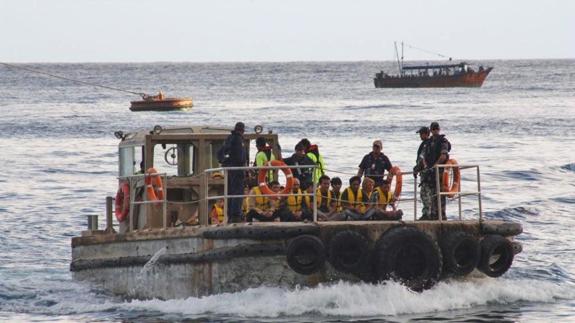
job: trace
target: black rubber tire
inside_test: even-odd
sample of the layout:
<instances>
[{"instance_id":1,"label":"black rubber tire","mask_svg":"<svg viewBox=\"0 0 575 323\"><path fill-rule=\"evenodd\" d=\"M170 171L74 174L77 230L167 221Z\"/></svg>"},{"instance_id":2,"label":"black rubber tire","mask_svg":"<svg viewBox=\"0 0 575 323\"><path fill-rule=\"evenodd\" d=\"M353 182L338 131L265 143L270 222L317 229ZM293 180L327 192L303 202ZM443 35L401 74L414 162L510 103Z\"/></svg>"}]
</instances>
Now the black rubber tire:
<instances>
[{"instance_id":1,"label":"black rubber tire","mask_svg":"<svg viewBox=\"0 0 575 323\"><path fill-rule=\"evenodd\" d=\"M444 273L453 276L464 276L472 272L477 266L480 260L481 252L478 240L470 234L462 231L448 232L441 240L440 243L444 265Z\"/></svg>"},{"instance_id":2,"label":"black rubber tire","mask_svg":"<svg viewBox=\"0 0 575 323\"><path fill-rule=\"evenodd\" d=\"M500 235L487 235L481 242L481 256L478 269L489 277L498 277L504 274L511 267L514 257L514 252L512 242ZM495 260L491 258L496 257Z\"/></svg>"},{"instance_id":3,"label":"black rubber tire","mask_svg":"<svg viewBox=\"0 0 575 323\"><path fill-rule=\"evenodd\" d=\"M340 271L359 275L370 271L369 265L370 255L371 254L370 249L369 242L366 237L359 233L351 230L343 230L345 231L338 232L331 240L329 244L329 258L330 262L336 269Z\"/></svg>"},{"instance_id":4,"label":"black rubber tire","mask_svg":"<svg viewBox=\"0 0 575 323\"><path fill-rule=\"evenodd\" d=\"M325 265L325 248L323 242L318 237L310 235L300 235L290 240L286 249L287 261L288 264L291 269L300 274L307 275L317 272Z\"/></svg>"},{"instance_id":5,"label":"black rubber tire","mask_svg":"<svg viewBox=\"0 0 575 323\"><path fill-rule=\"evenodd\" d=\"M375 250L375 278L380 281L391 279L401 282L413 290L418 291L430 288L439 280L442 272L442 259L441 252L438 245L430 236L414 227L405 226L395 228L387 232L378 240Z\"/></svg>"}]
</instances>

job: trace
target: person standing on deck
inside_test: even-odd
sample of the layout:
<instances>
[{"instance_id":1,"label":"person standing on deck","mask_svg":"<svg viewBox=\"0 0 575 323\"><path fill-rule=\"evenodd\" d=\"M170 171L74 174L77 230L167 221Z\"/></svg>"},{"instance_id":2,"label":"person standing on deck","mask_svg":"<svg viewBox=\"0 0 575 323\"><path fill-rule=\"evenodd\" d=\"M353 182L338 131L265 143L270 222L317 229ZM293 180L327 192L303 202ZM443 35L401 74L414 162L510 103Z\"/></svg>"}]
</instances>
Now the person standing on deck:
<instances>
[{"instance_id":1,"label":"person standing on deck","mask_svg":"<svg viewBox=\"0 0 575 323\"><path fill-rule=\"evenodd\" d=\"M305 150L304 146L299 142L295 147L293 156L284 159L285 164L291 166L314 166L315 164L310 158L306 156ZM300 180L300 187L303 191L307 191L309 187L312 187L313 183L313 173L314 169L312 167L308 168L291 168L294 177Z\"/></svg>"},{"instance_id":2,"label":"person standing on deck","mask_svg":"<svg viewBox=\"0 0 575 323\"><path fill-rule=\"evenodd\" d=\"M388 179L390 179L389 171L392 169L392 165L389 159L382 151L382 144L381 140L374 140L372 147L372 152L371 152L364 156L359 166L357 176L362 177L362 175L372 179L377 187L381 186L384 180L383 177L386 170L388 171Z\"/></svg>"},{"instance_id":3,"label":"person standing on deck","mask_svg":"<svg viewBox=\"0 0 575 323\"><path fill-rule=\"evenodd\" d=\"M312 145L310 141L306 137L299 142L303 145L306 152L306 156L314 162L317 167L313 174L313 182L317 184L319 183L319 178L325 174L326 166L322 156L319 152L318 146L316 144Z\"/></svg>"},{"instance_id":4,"label":"person standing on deck","mask_svg":"<svg viewBox=\"0 0 575 323\"><path fill-rule=\"evenodd\" d=\"M256 140L256 147L258 151L255 157L255 166L260 167L265 165L268 161L276 160L276 158L266 141L264 137L258 137ZM267 178L266 182L269 183L275 180L277 181L277 170L271 169L267 171L266 178Z\"/></svg>"},{"instance_id":5,"label":"person standing on deck","mask_svg":"<svg viewBox=\"0 0 575 323\"><path fill-rule=\"evenodd\" d=\"M413 175L417 179L418 173L426 169L425 156L426 148L429 143L429 139L430 131L428 127L424 126L415 132L420 135L421 142L417 152L416 160L416 164L413 169ZM420 183L421 190L420 191L420 197L423 205L422 209L422 213L421 220L425 219L429 219L430 201L424 197L423 183Z\"/></svg>"},{"instance_id":6,"label":"person standing on deck","mask_svg":"<svg viewBox=\"0 0 575 323\"><path fill-rule=\"evenodd\" d=\"M422 175L422 194L430 205L429 219L434 220L439 219L439 213L437 199L437 186L434 165L445 164L449 158L449 152L451 148L451 145L444 135L440 134L440 125L436 122L431 122L430 129L432 136L429 140L429 142L425 149L425 159L426 168ZM441 195L442 220L446 220L446 197ZM442 176L444 169L440 167L439 172L439 186L442 186Z\"/></svg>"},{"instance_id":7,"label":"person standing on deck","mask_svg":"<svg viewBox=\"0 0 575 323\"><path fill-rule=\"evenodd\" d=\"M245 130L245 126L243 122L237 122L232 132L227 138L223 148L227 156L221 165L227 167L238 167L245 166L246 162L246 156L243 135ZM240 195L244 194L244 180L245 170L228 170L228 195ZM228 198L228 215L230 223L237 223L242 222L243 215L242 212L242 208L243 198Z\"/></svg>"}]
</instances>

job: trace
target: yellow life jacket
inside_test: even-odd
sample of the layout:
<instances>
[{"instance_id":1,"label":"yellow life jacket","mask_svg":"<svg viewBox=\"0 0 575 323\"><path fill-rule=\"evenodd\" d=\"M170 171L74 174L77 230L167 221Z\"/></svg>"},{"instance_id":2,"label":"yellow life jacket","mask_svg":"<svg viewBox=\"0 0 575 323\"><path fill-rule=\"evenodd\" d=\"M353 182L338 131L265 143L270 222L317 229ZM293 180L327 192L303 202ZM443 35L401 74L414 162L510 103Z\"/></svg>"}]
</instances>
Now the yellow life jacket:
<instances>
[{"instance_id":1,"label":"yellow life jacket","mask_svg":"<svg viewBox=\"0 0 575 323\"><path fill-rule=\"evenodd\" d=\"M223 208L220 207L215 204L214 203L212 210L212 218L217 215L218 223L223 223L224 219L224 212Z\"/></svg>"},{"instance_id":2,"label":"yellow life jacket","mask_svg":"<svg viewBox=\"0 0 575 323\"><path fill-rule=\"evenodd\" d=\"M310 208L310 197L301 195L302 193L301 189L297 189L299 190L295 193L292 192L292 194L288 196L287 201L288 208L293 212L297 212L301 211L302 207L302 199L306 198L305 199L305 203L308 208Z\"/></svg>"},{"instance_id":3,"label":"yellow life jacket","mask_svg":"<svg viewBox=\"0 0 575 323\"><path fill-rule=\"evenodd\" d=\"M249 210L249 201L248 197L244 197L242 204L242 210L244 214L247 214Z\"/></svg>"},{"instance_id":4,"label":"yellow life jacket","mask_svg":"<svg viewBox=\"0 0 575 323\"><path fill-rule=\"evenodd\" d=\"M338 193L340 194L336 196L335 192L334 192L330 190L330 192L334 198L336 202L336 210L337 212L341 212L343 209L341 203L341 192Z\"/></svg>"},{"instance_id":5,"label":"yellow life jacket","mask_svg":"<svg viewBox=\"0 0 575 323\"><path fill-rule=\"evenodd\" d=\"M365 212L366 207L363 203L363 196L362 189L358 187L358 193L356 197L355 195L350 187L346 188L348 201L346 201L346 203L354 207L355 207L360 204L360 212Z\"/></svg>"},{"instance_id":6,"label":"yellow life jacket","mask_svg":"<svg viewBox=\"0 0 575 323\"><path fill-rule=\"evenodd\" d=\"M260 188L256 186L256 187L253 188L254 193L256 193L255 199L256 203L256 208L263 210L265 210L269 209L269 200L267 197L263 196L262 195Z\"/></svg>"},{"instance_id":7,"label":"yellow life jacket","mask_svg":"<svg viewBox=\"0 0 575 323\"><path fill-rule=\"evenodd\" d=\"M322 205L324 196L323 198L323 196L320 189L318 188L316 191L316 203L318 208L320 208ZM328 190L327 195L327 200L326 204L327 208L330 208L330 204L332 200L332 194L331 190Z\"/></svg>"},{"instance_id":8,"label":"yellow life jacket","mask_svg":"<svg viewBox=\"0 0 575 323\"><path fill-rule=\"evenodd\" d=\"M378 187L377 186L376 191L379 196L378 197L378 206L382 206L384 207L388 204L393 200L393 195L391 191L388 191L387 194L384 194L380 187Z\"/></svg>"}]
</instances>

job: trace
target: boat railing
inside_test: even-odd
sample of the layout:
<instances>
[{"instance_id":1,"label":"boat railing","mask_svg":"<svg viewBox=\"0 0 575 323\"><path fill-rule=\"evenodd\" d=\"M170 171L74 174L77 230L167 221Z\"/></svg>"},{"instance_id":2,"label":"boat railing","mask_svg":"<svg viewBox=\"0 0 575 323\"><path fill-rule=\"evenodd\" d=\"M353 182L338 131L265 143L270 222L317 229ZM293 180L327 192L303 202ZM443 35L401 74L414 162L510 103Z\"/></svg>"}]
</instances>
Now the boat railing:
<instances>
[{"instance_id":1,"label":"boat railing","mask_svg":"<svg viewBox=\"0 0 575 323\"><path fill-rule=\"evenodd\" d=\"M462 198L468 196L477 196L479 212L479 221L483 221L483 215L481 195L480 174L479 165L473 165L441 164L443 165L434 165L436 192L440 192L433 197L437 199L438 214L442 214L441 198L448 195L452 195L451 200L458 199L458 218L462 221ZM128 231L135 230L134 211L134 205L162 204L162 228L168 228L167 209L168 205L167 194L167 173L157 173L155 174L140 174L118 177L118 179L128 182L130 192L129 201L130 206ZM209 202L213 200L224 199L224 222L228 224L227 202L229 198L247 198L250 194L228 195L228 180L229 171L240 170L244 171L251 170L284 170L286 166L239 166L237 167L223 167L207 169L202 173L203 189L204 198L197 200L185 202L180 202L186 204L203 204L203 212L199 212L199 225L207 225L209 220ZM477 186L477 191L441 192L440 170L442 169L457 168L461 171L468 169L475 169ZM148 200L147 194L143 194L143 201L136 201L136 187L148 176L161 176L165 193L163 199L155 200ZM224 191L222 195L209 196L209 178L216 173L223 174ZM395 203L399 204L402 201L413 201L413 220L417 221L418 207L418 199L417 194L419 181L417 176L413 179L413 197L398 197ZM113 213L114 197L108 196L106 200L106 232L113 232ZM298 195L311 197L312 203L313 221L317 222L318 218L317 211L317 197L316 193L318 186L314 179L311 194L304 191ZM293 195L293 193L287 194L273 193L275 194L261 194L266 197L285 197ZM287 166L291 169L318 168L314 165ZM401 172L401 175L412 175L412 172ZM442 216L438 216L438 221L443 221ZM344 174L348 173L338 172Z\"/></svg>"},{"instance_id":2,"label":"boat railing","mask_svg":"<svg viewBox=\"0 0 575 323\"><path fill-rule=\"evenodd\" d=\"M483 219L482 204L482 197L480 179L480 171L478 165L469 165L447 164L434 165L436 191L439 194L435 194L435 198L437 199L438 213L440 215L442 214L442 207L441 200L442 196L446 196L452 194L454 195L453 198L458 200L458 212L459 220L462 220L462 205L461 198L467 196L477 196L479 216L480 223ZM445 169L447 170L451 168L456 168L460 171L468 169L475 169L476 173L477 191L472 191L462 192L460 191L452 193L450 192L442 192L441 190L440 169ZM439 221L442 221L442 217L443 216L438 216Z\"/></svg>"},{"instance_id":3,"label":"boat railing","mask_svg":"<svg viewBox=\"0 0 575 323\"><path fill-rule=\"evenodd\" d=\"M205 199L203 199L203 209L206 210L205 214L200 214L200 224L208 224L208 219L209 201L212 200L224 199L224 207L223 211L224 215L224 222L229 224L227 210L229 198L245 198L250 196L249 194L229 195L228 179L229 171L266 170L296 169L313 169L313 173L315 176L315 169L319 167L316 165L291 165L287 166L245 166L223 167L206 169L203 174ZM209 196L209 185L208 178L214 173L223 173L224 183L224 195ZM313 222L317 222L317 198L316 194L317 186L317 182L314 178L312 186L312 193L303 192L297 196L307 196L311 197L312 201ZM285 194L275 193L273 194L260 194L264 197L287 197L294 194Z\"/></svg>"}]
</instances>

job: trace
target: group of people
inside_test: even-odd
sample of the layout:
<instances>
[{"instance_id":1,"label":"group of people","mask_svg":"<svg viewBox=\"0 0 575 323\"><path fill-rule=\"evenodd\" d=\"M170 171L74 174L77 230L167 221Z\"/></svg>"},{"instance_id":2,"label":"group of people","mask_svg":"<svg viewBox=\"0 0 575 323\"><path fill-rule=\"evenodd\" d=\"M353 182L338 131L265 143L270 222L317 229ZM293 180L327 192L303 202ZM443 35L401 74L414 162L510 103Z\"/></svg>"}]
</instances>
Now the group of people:
<instances>
[{"instance_id":1,"label":"group of people","mask_svg":"<svg viewBox=\"0 0 575 323\"><path fill-rule=\"evenodd\" d=\"M228 195L246 195L245 198L228 198L229 223L260 221L313 221L313 194L315 196L318 221L365 220L400 220L403 213L396 208L396 200L390 189L393 174L391 173L392 165L389 159L383 152L383 146L381 140L374 140L371 152L365 155L359 165L357 174L349 179L349 186L342 191L342 180L338 177L330 178L326 173L325 163L317 145L313 145L308 139L304 138L295 145L294 152L291 156L282 160L289 166L310 166L292 168L293 184L289 193L284 192L286 196L266 196L255 181L245 179L245 170L228 170ZM435 174L432 170L433 166L447 161L450 145L444 135L440 135L438 122L433 122L429 128L423 127L417 131L420 135L422 141L417 154L414 176L421 175L421 197L424 205L421 220L437 219L437 200L435 196ZM222 163L223 167L246 166L246 160L243 137L245 126L242 122L238 122L227 139L228 153ZM264 166L268 161L277 160L263 136L256 140L257 153L254 162L254 166ZM266 182L271 191L278 193L284 189L279 183L277 170L269 170L266 174ZM221 223L223 219L223 199L214 205L211 215L211 223ZM442 203L442 213L445 217L444 197ZM314 182L317 188L313 193Z\"/></svg>"}]
</instances>

